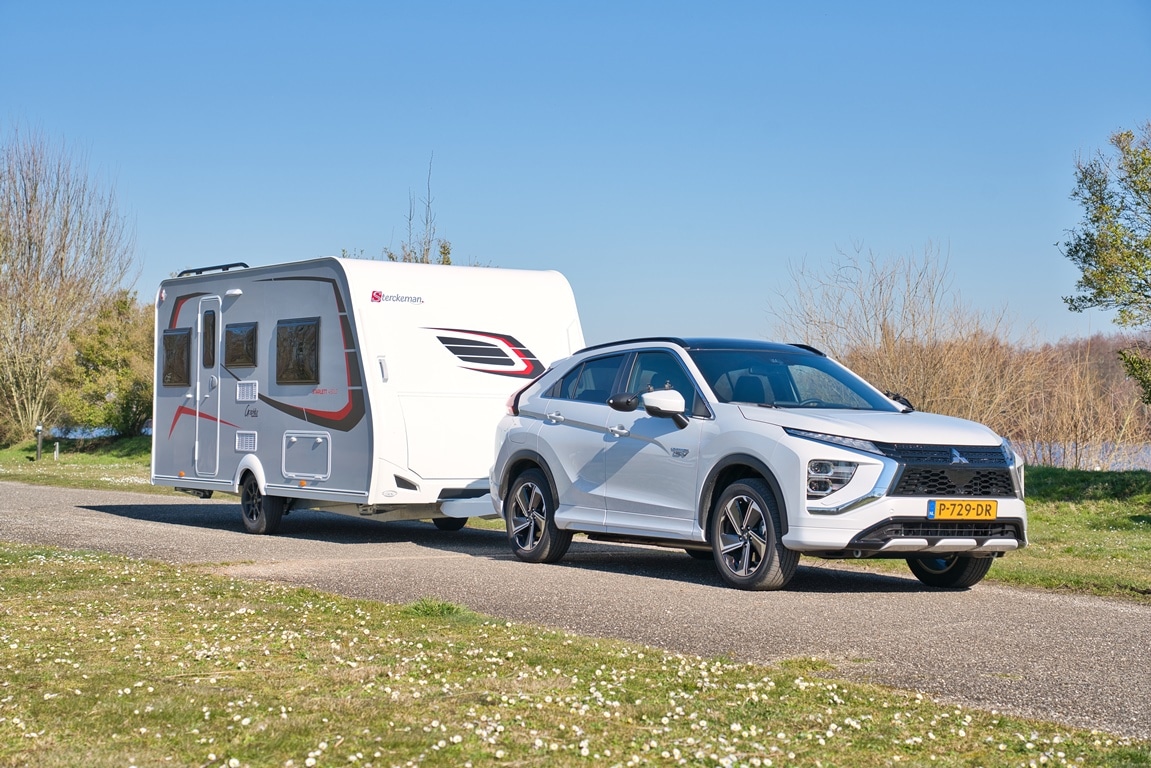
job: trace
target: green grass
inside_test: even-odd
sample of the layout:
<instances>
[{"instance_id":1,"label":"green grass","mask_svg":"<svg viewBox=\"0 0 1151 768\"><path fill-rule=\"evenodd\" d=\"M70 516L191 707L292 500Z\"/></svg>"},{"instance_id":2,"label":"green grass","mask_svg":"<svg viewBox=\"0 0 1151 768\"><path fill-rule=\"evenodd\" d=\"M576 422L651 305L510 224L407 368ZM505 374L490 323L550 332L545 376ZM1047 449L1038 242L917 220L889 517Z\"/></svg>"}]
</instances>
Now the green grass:
<instances>
[{"instance_id":1,"label":"green grass","mask_svg":"<svg viewBox=\"0 0 1151 768\"><path fill-rule=\"evenodd\" d=\"M991 573L998 579L1029 586L1125 597L1151 602L1151 471L1096 472L1042 468L1029 468L1027 475L1030 545L1023 552L1005 557L994 565Z\"/></svg>"},{"instance_id":2,"label":"green grass","mask_svg":"<svg viewBox=\"0 0 1151 768\"><path fill-rule=\"evenodd\" d=\"M34 484L107 490L128 490L153 493L175 493L169 488L155 487L150 484L150 460L151 438L146 435L127 438L103 438L84 440L67 439L43 441L40 461L36 461L36 442L32 440L0 450L0 479ZM55 443L59 443L59 459L55 458Z\"/></svg>"},{"instance_id":3,"label":"green grass","mask_svg":"<svg viewBox=\"0 0 1151 768\"><path fill-rule=\"evenodd\" d=\"M236 581L183 568L84 552L0 543L0 765L73 766L487 766L566 765L847 766L938 765L950 766L1151 765L1151 744L940 703L914 693L828 680L826 664L803 660L767 667L685 655L494 620L434 599L393 606L272 584Z\"/></svg>"},{"instance_id":4,"label":"green grass","mask_svg":"<svg viewBox=\"0 0 1151 768\"><path fill-rule=\"evenodd\" d=\"M1151 471L1099 472L1029 467L1026 476L1029 544L1025 549L1007 554L993 565L986 580L1017 586L1121 598L1151 603ZM870 560L859 567L890 572L908 572L902 560Z\"/></svg>"}]
</instances>

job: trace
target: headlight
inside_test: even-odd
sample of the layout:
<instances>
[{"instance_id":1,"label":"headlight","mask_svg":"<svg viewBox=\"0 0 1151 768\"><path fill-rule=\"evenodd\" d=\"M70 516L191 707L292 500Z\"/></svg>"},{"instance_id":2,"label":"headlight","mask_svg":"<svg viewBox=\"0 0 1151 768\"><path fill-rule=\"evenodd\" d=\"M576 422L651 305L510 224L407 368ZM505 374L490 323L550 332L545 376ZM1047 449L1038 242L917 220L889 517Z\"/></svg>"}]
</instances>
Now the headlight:
<instances>
[{"instance_id":1,"label":"headlight","mask_svg":"<svg viewBox=\"0 0 1151 768\"><path fill-rule=\"evenodd\" d=\"M807 489L807 499L819 499L829 495L843 488L850 482L859 464L851 462L824 460L817 459L808 462Z\"/></svg>"},{"instance_id":2,"label":"headlight","mask_svg":"<svg viewBox=\"0 0 1151 768\"><path fill-rule=\"evenodd\" d=\"M866 452L876 454L883 455L877 446L870 441L859 439L829 434L819 433L785 427L785 432L792 436Z\"/></svg>"}]
</instances>

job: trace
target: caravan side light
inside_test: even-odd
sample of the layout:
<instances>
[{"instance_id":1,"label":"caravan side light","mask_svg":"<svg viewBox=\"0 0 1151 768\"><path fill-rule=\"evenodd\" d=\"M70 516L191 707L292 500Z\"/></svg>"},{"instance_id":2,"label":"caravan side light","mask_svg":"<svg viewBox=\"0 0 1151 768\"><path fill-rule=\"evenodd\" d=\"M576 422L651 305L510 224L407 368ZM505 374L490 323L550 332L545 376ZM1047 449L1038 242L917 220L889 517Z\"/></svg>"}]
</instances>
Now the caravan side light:
<instances>
[{"instance_id":1,"label":"caravan side light","mask_svg":"<svg viewBox=\"0 0 1151 768\"><path fill-rule=\"evenodd\" d=\"M243 295L243 290L238 288L234 288L226 291L224 295L228 297L238 297Z\"/></svg>"},{"instance_id":2,"label":"caravan side light","mask_svg":"<svg viewBox=\"0 0 1151 768\"><path fill-rule=\"evenodd\" d=\"M300 480L299 482L299 486L301 487L305 487L307 483L306 482L305 480Z\"/></svg>"},{"instance_id":3,"label":"caravan side light","mask_svg":"<svg viewBox=\"0 0 1151 768\"><path fill-rule=\"evenodd\" d=\"M185 475L184 471L179 471L178 474L179 477L183 478Z\"/></svg>"}]
</instances>

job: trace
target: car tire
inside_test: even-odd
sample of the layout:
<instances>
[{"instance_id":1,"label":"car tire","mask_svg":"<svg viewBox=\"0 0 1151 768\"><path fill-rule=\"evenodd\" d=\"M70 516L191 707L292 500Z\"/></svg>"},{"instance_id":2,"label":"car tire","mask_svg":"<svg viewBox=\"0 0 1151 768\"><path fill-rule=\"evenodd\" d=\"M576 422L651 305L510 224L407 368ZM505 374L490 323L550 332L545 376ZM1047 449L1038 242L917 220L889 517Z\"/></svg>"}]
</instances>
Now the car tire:
<instances>
[{"instance_id":1,"label":"car tire","mask_svg":"<svg viewBox=\"0 0 1151 768\"><path fill-rule=\"evenodd\" d=\"M260 490L258 482L253 474L249 473L244 476L241 489L241 509L244 526L249 533L261 535L274 534L278 529L284 512L285 502L283 498L264 495Z\"/></svg>"},{"instance_id":2,"label":"car tire","mask_svg":"<svg viewBox=\"0 0 1151 768\"><path fill-rule=\"evenodd\" d=\"M469 518L454 518L444 517L442 518L433 518L432 521L434 525L438 530L448 532L458 531L465 527Z\"/></svg>"},{"instance_id":3,"label":"car tire","mask_svg":"<svg viewBox=\"0 0 1151 768\"><path fill-rule=\"evenodd\" d=\"M993 558L979 558L957 555L946 557L930 557L908 558L907 562L913 574L924 584L931 587L957 589L970 587L981 581L989 570L993 562Z\"/></svg>"},{"instance_id":4,"label":"car tire","mask_svg":"<svg viewBox=\"0 0 1151 768\"><path fill-rule=\"evenodd\" d=\"M788 549L782 544L779 508L774 495L765 482L757 479L747 479L732 484L723 491L715 505L709 525L714 560L723 579L731 586L747 590L779 590L787 585L797 569L799 553Z\"/></svg>"},{"instance_id":5,"label":"car tire","mask_svg":"<svg viewBox=\"0 0 1151 768\"><path fill-rule=\"evenodd\" d=\"M516 557L526 562L541 563L553 563L559 561L570 547L573 534L558 529L555 522L555 502L548 482L542 471L533 468L520 473L512 483L504 505L504 515L509 543Z\"/></svg>"}]
</instances>

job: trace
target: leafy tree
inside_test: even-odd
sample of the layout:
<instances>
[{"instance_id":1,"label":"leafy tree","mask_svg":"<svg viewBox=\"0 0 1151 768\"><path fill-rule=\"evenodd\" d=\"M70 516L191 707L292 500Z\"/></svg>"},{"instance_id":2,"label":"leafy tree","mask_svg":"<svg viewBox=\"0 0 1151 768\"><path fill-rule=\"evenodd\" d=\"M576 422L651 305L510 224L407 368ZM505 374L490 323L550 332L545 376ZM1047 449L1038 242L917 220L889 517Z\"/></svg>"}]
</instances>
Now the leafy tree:
<instances>
[{"instance_id":1,"label":"leafy tree","mask_svg":"<svg viewBox=\"0 0 1151 768\"><path fill-rule=\"evenodd\" d=\"M1063 298L1072 311L1096 308L1117 310L1116 323L1121 326L1135 328L1151 327L1151 124L1149 120L1137 133L1127 130L1114 132L1110 139L1112 154L1097 153L1088 160L1078 159L1076 165L1076 185L1071 197L1083 207L1083 219L1063 244L1063 252L1081 271L1076 295ZM1119 352L1127 373L1141 385L1144 402L1151 404L1151 361L1145 345L1137 345Z\"/></svg>"},{"instance_id":2,"label":"leafy tree","mask_svg":"<svg viewBox=\"0 0 1151 768\"><path fill-rule=\"evenodd\" d=\"M118 211L115 194L90 178L82 162L61 145L53 146L40 134L25 135L15 130L0 143L0 443L32 434L34 426L51 417L50 385L53 373L69 350L69 333L89 322L109 295L116 291L131 269L134 245L131 230Z\"/></svg>"},{"instance_id":3,"label":"leafy tree","mask_svg":"<svg viewBox=\"0 0 1151 768\"><path fill-rule=\"evenodd\" d=\"M56 397L60 424L68 426L107 427L122 435L138 434L151 416L152 396L153 308L137 302L135 293L124 290L109 299L100 309L92 322L74 330L70 337L73 353L60 367L55 377Z\"/></svg>"}]
</instances>

